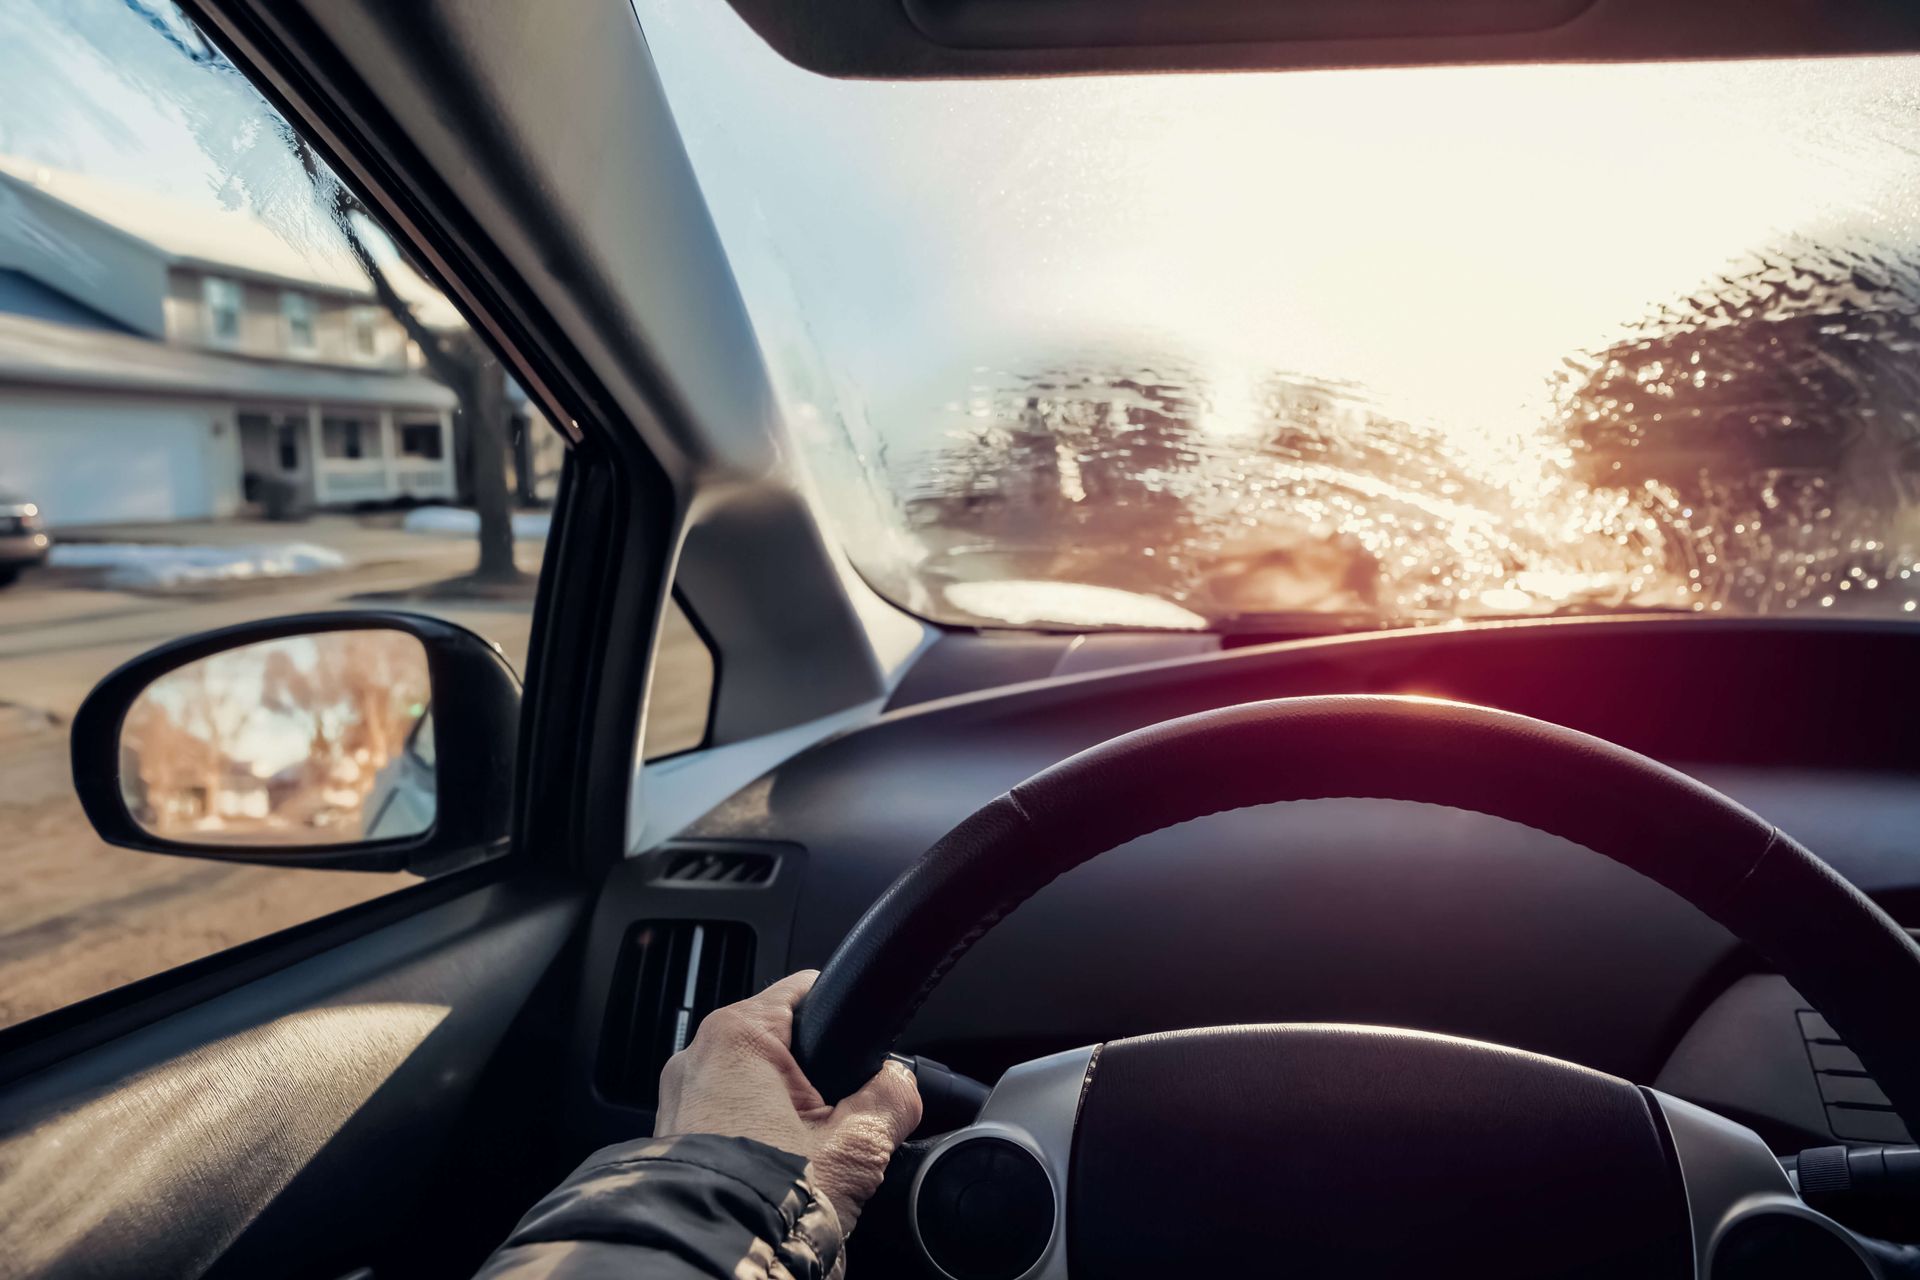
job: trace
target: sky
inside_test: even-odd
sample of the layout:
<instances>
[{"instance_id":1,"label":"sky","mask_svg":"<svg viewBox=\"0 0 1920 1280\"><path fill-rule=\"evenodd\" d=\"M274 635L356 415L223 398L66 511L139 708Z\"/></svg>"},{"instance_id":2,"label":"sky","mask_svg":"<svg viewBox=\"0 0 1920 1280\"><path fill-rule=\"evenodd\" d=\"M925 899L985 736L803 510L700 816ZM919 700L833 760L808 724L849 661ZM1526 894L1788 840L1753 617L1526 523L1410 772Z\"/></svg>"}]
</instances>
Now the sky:
<instances>
[{"instance_id":1,"label":"sky","mask_svg":"<svg viewBox=\"0 0 1920 1280\"><path fill-rule=\"evenodd\" d=\"M776 375L793 401L838 396L895 445L937 434L980 371L1089 351L1196 367L1213 383L1227 431L1252 379L1273 370L1354 383L1391 408L1470 431L1504 431L1541 415L1551 377L1569 354L1604 348L1636 321L1792 235L1920 243L1920 73L1914 60L1548 68L1486 68L887 83L826 80L779 59L719 0L637 0L636 8Z\"/></svg>"}]
</instances>

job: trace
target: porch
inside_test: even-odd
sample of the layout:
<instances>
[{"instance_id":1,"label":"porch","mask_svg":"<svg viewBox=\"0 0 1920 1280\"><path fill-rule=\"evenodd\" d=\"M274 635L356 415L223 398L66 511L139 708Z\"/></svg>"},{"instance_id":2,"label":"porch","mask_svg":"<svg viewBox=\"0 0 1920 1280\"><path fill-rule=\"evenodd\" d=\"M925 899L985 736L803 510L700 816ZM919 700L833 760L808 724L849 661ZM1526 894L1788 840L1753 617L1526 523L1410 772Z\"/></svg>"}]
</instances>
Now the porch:
<instances>
[{"instance_id":1,"label":"porch","mask_svg":"<svg viewBox=\"0 0 1920 1280\"><path fill-rule=\"evenodd\" d=\"M298 506L325 508L407 499L444 500L457 497L452 411L445 408L342 406L309 403L297 406L246 405L237 411L243 490L250 500L272 503L277 489L292 496Z\"/></svg>"}]
</instances>

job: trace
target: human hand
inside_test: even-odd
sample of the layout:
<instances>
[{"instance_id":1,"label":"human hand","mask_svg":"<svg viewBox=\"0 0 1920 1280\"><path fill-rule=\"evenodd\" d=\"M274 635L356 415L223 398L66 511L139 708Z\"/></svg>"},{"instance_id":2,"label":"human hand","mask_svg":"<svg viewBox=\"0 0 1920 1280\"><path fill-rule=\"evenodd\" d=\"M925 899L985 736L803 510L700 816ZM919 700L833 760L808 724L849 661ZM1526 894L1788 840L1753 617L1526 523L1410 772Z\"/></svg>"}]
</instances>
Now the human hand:
<instances>
[{"instance_id":1,"label":"human hand","mask_svg":"<svg viewBox=\"0 0 1920 1280\"><path fill-rule=\"evenodd\" d=\"M783 979L756 996L715 1011L703 1020L692 1042L668 1061L662 1073L655 1137L702 1133L752 1139L808 1159L813 1187L832 1204L844 1233L850 1234L865 1202L877 1190L893 1152L920 1121L922 1105L911 1070L890 1059L863 1088L831 1107L805 1078L790 1049L794 1009L816 980L818 971L806 970Z\"/></svg>"}]
</instances>

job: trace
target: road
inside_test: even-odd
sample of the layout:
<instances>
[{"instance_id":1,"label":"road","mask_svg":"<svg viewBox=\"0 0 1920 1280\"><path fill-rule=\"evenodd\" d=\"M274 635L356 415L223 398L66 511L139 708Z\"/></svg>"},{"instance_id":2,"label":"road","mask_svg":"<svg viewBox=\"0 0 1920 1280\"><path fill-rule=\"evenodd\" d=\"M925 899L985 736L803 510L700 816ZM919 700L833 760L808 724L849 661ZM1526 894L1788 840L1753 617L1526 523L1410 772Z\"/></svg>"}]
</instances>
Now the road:
<instances>
[{"instance_id":1,"label":"road","mask_svg":"<svg viewBox=\"0 0 1920 1280\"><path fill-rule=\"evenodd\" d=\"M0 704L35 707L67 720L99 677L154 645L180 636L263 617L366 605L355 598L365 593L404 590L469 572L475 559L471 544L458 540L416 537L391 529L367 529L346 518L330 518L263 535L258 525L197 526L192 533L247 531L258 541L311 541L343 550L358 562L349 572L164 596L99 589L58 574L31 574L0 594ZM501 645L517 668L523 670L530 618L527 605L412 603L407 608L436 613L470 628ZM538 569L538 545L523 546L519 557L531 569Z\"/></svg>"},{"instance_id":2,"label":"road","mask_svg":"<svg viewBox=\"0 0 1920 1280\"><path fill-rule=\"evenodd\" d=\"M177 541L310 541L339 548L358 562L347 572L184 594L152 595L103 589L57 571L30 575L0 594L0 1027L412 883L411 877L243 866L135 853L106 846L94 837L71 791L66 724L92 685L117 665L168 639L262 617L363 606L362 593L407 590L465 573L474 563L472 543L418 537L346 517L328 517L295 527L214 525L132 532ZM531 604L459 601L393 605L444 616L498 643L518 670L525 670ZM655 709L649 754L692 744L699 736L706 703L699 678L675 678L661 682L674 696ZM711 673L703 650L684 620L672 619L660 658L662 671ZM539 544L522 544L521 560L530 571L538 568Z\"/></svg>"}]
</instances>

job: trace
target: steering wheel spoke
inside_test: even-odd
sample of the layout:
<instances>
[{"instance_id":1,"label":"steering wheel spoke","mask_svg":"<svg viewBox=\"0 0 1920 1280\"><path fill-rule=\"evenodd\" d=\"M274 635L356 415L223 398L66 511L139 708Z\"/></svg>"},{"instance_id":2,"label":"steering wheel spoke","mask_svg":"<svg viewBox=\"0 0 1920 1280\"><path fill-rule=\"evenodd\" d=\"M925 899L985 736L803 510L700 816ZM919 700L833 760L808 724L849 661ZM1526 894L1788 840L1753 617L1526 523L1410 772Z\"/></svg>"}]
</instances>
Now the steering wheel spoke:
<instances>
[{"instance_id":1,"label":"steering wheel spoke","mask_svg":"<svg viewBox=\"0 0 1920 1280\"><path fill-rule=\"evenodd\" d=\"M1097 1049L1089 1046L1016 1065L1001 1076L975 1123L945 1136L925 1157L911 1185L909 1204L915 1238L928 1260L949 1280L1066 1280L1066 1214L1072 1144L1079 1102Z\"/></svg>"},{"instance_id":2,"label":"steering wheel spoke","mask_svg":"<svg viewBox=\"0 0 1920 1280\"><path fill-rule=\"evenodd\" d=\"M1699 1106L1649 1088L1646 1094L1663 1115L1687 1198L1697 1276L1736 1280L1744 1274L1781 1274L1746 1269L1764 1259L1769 1268L1783 1264L1782 1251L1795 1251L1806 1256L1804 1275L1878 1277L1881 1269L1869 1251L1848 1229L1805 1204L1773 1153L1755 1131Z\"/></svg>"}]
</instances>

